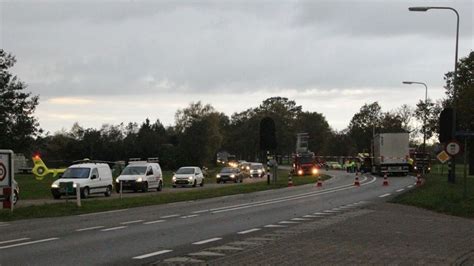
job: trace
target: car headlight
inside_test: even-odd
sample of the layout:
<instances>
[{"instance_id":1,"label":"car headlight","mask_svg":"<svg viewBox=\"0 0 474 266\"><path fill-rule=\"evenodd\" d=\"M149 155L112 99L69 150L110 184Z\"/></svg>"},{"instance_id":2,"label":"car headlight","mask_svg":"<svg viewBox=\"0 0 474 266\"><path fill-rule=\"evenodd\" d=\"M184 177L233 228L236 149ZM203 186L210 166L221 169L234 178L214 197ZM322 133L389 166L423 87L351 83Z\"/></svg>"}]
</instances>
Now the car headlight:
<instances>
[{"instance_id":1,"label":"car headlight","mask_svg":"<svg viewBox=\"0 0 474 266\"><path fill-rule=\"evenodd\" d=\"M73 183L73 188L76 188L77 187L77 183Z\"/></svg>"},{"instance_id":2,"label":"car headlight","mask_svg":"<svg viewBox=\"0 0 474 266\"><path fill-rule=\"evenodd\" d=\"M262 173L262 170L260 169L257 170L258 173Z\"/></svg>"},{"instance_id":3,"label":"car headlight","mask_svg":"<svg viewBox=\"0 0 474 266\"><path fill-rule=\"evenodd\" d=\"M414 166L415 171L417 168L417 166Z\"/></svg>"},{"instance_id":4,"label":"car headlight","mask_svg":"<svg viewBox=\"0 0 474 266\"><path fill-rule=\"evenodd\" d=\"M120 183L120 181L117 177L116 182L116 183Z\"/></svg>"},{"instance_id":5,"label":"car headlight","mask_svg":"<svg viewBox=\"0 0 474 266\"><path fill-rule=\"evenodd\" d=\"M59 188L59 185L54 183L51 185L51 188Z\"/></svg>"},{"instance_id":6,"label":"car headlight","mask_svg":"<svg viewBox=\"0 0 474 266\"><path fill-rule=\"evenodd\" d=\"M318 169L317 168L313 168L312 171L313 174L317 174L318 173Z\"/></svg>"},{"instance_id":7,"label":"car headlight","mask_svg":"<svg viewBox=\"0 0 474 266\"><path fill-rule=\"evenodd\" d=\"M173 176L172 179L173 182L177 181L176 180L176 176Z\"/></svg>"},{"instance_id":8,"label":"car headlight","mask_svg":"<svg viewBox=\"0 0 474 266\"><path fill-rule=\"evenodd\" d=\"M248 166L247 165L246 170L249 170L251 168Z\"/></svg>"},{"instance_id":9,"label":"car headlight","mask_svg":"<svg viewBox=\"0 0 474 266\"><path fill-rule=\"evenodd\" d=\"M193 177L191 176L189 176L188 179L190 181L192 181Z\"/></svg>"},{"instance_id":10,"label":"car headlight","mask_svg":"<svg viewBox=\"0 0 474 266\"><path fill-rule=\"evenodd\" d=\"M235 178L235 174L231 174L230 176L231 178Z\"/></svg>"},{"instance_id":11,"label":"car headlight","mask_svg":"<svg viewBox=\"0 0 474 266\"><path fill-rule=\"evenodd\" d=\"M298 175L303 175L303 170L299 169L301 170L298 170Z\"/></svg>"},{"instance_id":12,"label":"car headlight","mask_svg":"<svg viewBox=\"0 0 474 266\"><path fill-rule=\"evenodd\" d=\"M217 173L216 178L220 178L221 177L219 173L218 175Z\"/></svg>"},{"instance_id":13,"label":"car headlight","mask_svg":"<svg viewBox=\"0 0 474 266\"><path fill-rule=\"evenodd\" d=\"M140 177L135 181L138 182L142 182L143 181L142 177Z\"/></svg>"}]
</instances>

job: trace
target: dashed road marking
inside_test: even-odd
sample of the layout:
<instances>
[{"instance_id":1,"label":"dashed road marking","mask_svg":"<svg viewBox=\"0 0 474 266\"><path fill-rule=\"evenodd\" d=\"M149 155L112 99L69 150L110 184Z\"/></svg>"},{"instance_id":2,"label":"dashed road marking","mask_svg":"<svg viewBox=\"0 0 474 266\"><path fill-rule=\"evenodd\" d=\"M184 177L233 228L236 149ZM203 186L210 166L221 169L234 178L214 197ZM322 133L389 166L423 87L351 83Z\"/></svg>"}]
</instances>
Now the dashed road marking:
<instances>
[{"instance_id":1,"label":"dashed road marking","mask_svg":"<svg viewBox=\"0 0 474 266\"><path fill-rule=\"evenodd\" d=\"M414 185L411 185L407 186L407 188L412 188L413 186Z\"/></svg>"},{"instance_id":2,"label":"dashed road marking","mask_svg":"<svg viewBox=\"0 0 474 266\"><path fill-rule=\"evenodd\" d=\"M83 217L84 216L89 216L93 215L106 214L112 213L121 212L128 210L129 209L121 209L119 210L115 210L100 212L90 213L78 215L79 216Z\"/></svg>"},{"instance_id":3,"label":"dashed road marking","mask_svg":"<svg viewBox=\"0 0 474 266\"><path fill-rule=\"evenodd\" d=\"M174 250L161 250L159 251L158 251L142 255L134 257L132 258L135 259L141 259L148 258L150 257L159 255L171 252Z\"/></svg>"},{"instance_id":4,"label":"dashed road marking","mask_svg":"<svg viewBox=\"0 0 474 266\"><path fill-rule=\"evenodd\" d=\"M322 216L312 215L306 215L302 217L305 218L318 218Z\"/></svg>"},{"instance_id":5,"label":"dashed road marking","mask_svg":"<svg viewBox=\"0 0 474 266\"><path fill-rule=\"evenodd\" d=\"M396 192L401 192L405 190L403 188L401 189L396 190Z\"/></svg>"},{"instance_id":6,"label":"dashed road marking","mask_svg":"<svg viewBox=\"0 0 474 266\"><path fill-rule=\"evenodd\" d=\"M39 240L26 242L4 246L0 247L0 251L2 249L5 249L15 247L27 245L39 243L51 241L57 240L60 238L47 238L49 239L45 239Z\"/></svg>"},{"instance_id":7,"label":"dashed road marking","mask_svg":"<svg viewBox=\"0 0 474 266\"><path fill-rule=\"evenodd\" d=\"M389 193L384 194L379 196L381 198L386 197L392 194Z\"/></svg>"},{"instance_id":8,"label":"dashed road marking","mask_svg":"<svg viewBox=\"0 0 474 266\"><path fill-rule=\"evenodd\" d=\"M122 222L119 224L125 225L130 224L143 222L145 220L133 220L135 221L130 221Z\"/></svg>"},{"instance_id":9,"label":"dashed road marking","mask_svg":"<svg viewBox=\"0 0 474 266\"><path fill-rule=\"evenodd\" d=\"M221 238L216 238L218 237L209 239L196 242L192 243L194 245L200 245L216 241L223 239Z\"/></svg>"},{"instance_id":10,"label":"dashed road marking","mask_svg":"<svg viewBox=\"0 0 474 266\"><path fill-rule=\"evenodd\" d=\"M236 234L247 234L253 232L259 231L262 229L256 228L252 229L251 229L239 232Z\"/></svg>"},{"instance_id":11,"label":"dashed road marking","mask_svg":"<svg viewBox=\"0 0 474 266\"><path fill-rule=\"evenodd\" d=\"M268 228L277 228L288 227L284 225L280 225L270 224L271 225L266 225L263 227Z\"/></svg>"},{"instance_id":12,"label":"dashed road marking","mask_svg":"<svg viewBox=\"0 0 474 266\"><path fill-rule=\"evenodd\" d=\"M157 220L153 221L145 222L143 224L147 225L152 224L158 223L165 222L165 220Z\"/></svg>"},{"instance_id":13,"label":"dashed road marking","mask_svg":"<svg viewBox=\"0 0 474 266\"><path fill-rule=\"evenodd\" d=\"M5 244L9 243L18 242L26 240L28 240L31 238L20 238L18 239L9 240L5 241L1 241L0 244Z\"/></svg>"},{"instance_id":14,"label":"dashed road marking","mask_svg":"<svg viewBox=\"0 0 474 266\"><path fill-rule=\"evenodd\" d=\"M205 251L199 251L201 252L197 252L188 254L188 255L193 256L202 256L206 257L221 256L225 256L225 254L215 252Z\"/></svg>"},{"instance_id":15,"label":"dashed road marking","mask_svg":"<svg viewBox=\"0 0 474 266\"><path fill-rule=\"evenodd\" d=\"M180 218L184 219L189 218L200 216L197 214L192 214L194 215L181 216Z\"/></svg>"},{"instance_id":16,"label":"dashed road marking","mask_svg":"<svg viewBox=\"0 0 474 266\"><path fill-rule=\"evenodd\" d=\"M198 210L200 211L194 211L190 213L196 214L208 212L211 210Z\"/></svg>"},{"instance_id":17,"label":"dashed road marking","mask_svg":"<svg viewBox=\"0 0 474 266\"><path fill-rule=\"evenodd\" d=\"M179 214L174 214L170 215L162 216L160 218L164 219L169 218L177 217L181 215Z\"/></svg>"},{"instance_id":18,"label":"dashed road marking","mask_svg":"<svg viewBox=\"0 0 474 266\"><path fill-rule=\"evenodd\" d=\"M292 221L280 221L279 224L297 224L300 222Z\"/></svg>"},{"instance_id":19,"label":"dashed road marking","mask_svg":"<svg viewBox=\"0 0 474 266\"><path fill-rule=\"evenodd\" d=\"M295 221L307 221L311 219L299 218L293 218L290 220Z\"/></svg>"},{"instance_id":20,"label":"dashed road marking","mask_svg":"<svg viewBox=\"0 0 474 266\"><path fill-rule=\"evenodd\" d=\"M123 229L127 227L128 226L117 226L119 227L115 227L103 229L101 231L107 232L105 231L111 231Z\"/></svg>"},{"instance_id":21,"label":"dashed road marking","mask_svg":"<svg viewBox=\"0 0 474 266\"><path fill-rule=\"evenodd\" d=\"M94 230L97 229L103 228L106 226L93 226L95 227L90 227L86 228L76 229L75 231L79 232L84 231Z\"/></svg>"}]
</instances>

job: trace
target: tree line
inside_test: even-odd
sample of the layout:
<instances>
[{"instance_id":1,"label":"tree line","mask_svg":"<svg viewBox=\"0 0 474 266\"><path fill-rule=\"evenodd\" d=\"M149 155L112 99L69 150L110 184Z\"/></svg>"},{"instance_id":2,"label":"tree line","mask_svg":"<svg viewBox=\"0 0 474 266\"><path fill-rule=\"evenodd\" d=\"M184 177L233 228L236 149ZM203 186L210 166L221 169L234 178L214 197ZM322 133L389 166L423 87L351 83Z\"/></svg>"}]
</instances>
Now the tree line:
<instances>
[{"instance_id":1,"label":"tree line","mask_svg":"<svg viewBox=\"0 0 474 266\"><path fill-rule=\"evenodd\" d=\"M309 149L318 155L349 156L362 152L369 152L372 134L382 132L409 132L414 140L425 132L429 139L437 134L439 114L443 107L455 102L458 110L458 125L460 129L474 131L473 106L473 65L474 53L460 60L458 76L454 81L452 72L446 73L446 98L435 102L430 99L426 103L422 100L414 107L403 105L394 110L384 112L378 102L364 104L352 118L346 129L337 131L331 127L322 113L306 111L293 100L282 97L272 97L265 100L258 106L228 116L217 110L211 105L197 101L175 113L175 125L166 127L158 120L154 121L146 119L141 123L121 123L117 125L105 124L100 128L83 128L77 121L70 130L58 132L52 135L43 133L33 113L39 101L39 97L25 92L27 86L7 71L16 63L15 57L0 50L0 100L0 147L24 153L28 156L39 151L47 161L61 163L86 158L112 161L123 160L134 157L159 157L162 168L173 169L182 165L209 165L215 162L216 152L225 150L241 159L253 161L259 158L259 126L262 118L268 116L274 119L278 145L274 153L282 155L288 155L295 151L296 133L305 132L310 136ZM457 82L458 92L455 100L452 93L453 82ZM427 116L426 126L422 123Z\"/></svg>"}]
</instances>

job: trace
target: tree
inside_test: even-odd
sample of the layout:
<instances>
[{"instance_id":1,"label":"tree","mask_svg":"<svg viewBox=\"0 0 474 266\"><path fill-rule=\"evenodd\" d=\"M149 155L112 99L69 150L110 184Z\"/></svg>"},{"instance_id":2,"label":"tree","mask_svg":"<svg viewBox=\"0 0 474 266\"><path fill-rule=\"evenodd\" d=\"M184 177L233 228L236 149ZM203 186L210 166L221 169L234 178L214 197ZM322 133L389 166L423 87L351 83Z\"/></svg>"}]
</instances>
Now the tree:
<instances>
[{"instance_id":1,"label":"tree","mask_svg":"<svg viewBox=\"0 0 474 266\"><path fill-rule=\"evenodd\" d=\"M181 109L178 110L175 115L175 128L178 133L183 133L185 129L189 127L195 120L198 120L207 115L211 113L215 112L215 109L209 104L204 105L199 101L195 103L194 102L190 104L187 108Z\"/></svg>"},{"instance_id":2,"label":"tree","mask_svg":"<svg viewBox=\"0 0 474 266\"><path fill-rule=\"evenodd\" d=\"M325 118L322 114L315 112L302 112L299 113L295 123L296 131L301 132L308 133L309 137L309 150L314 152L317 154L324 154L324 149L327 145L331 132L329 125Z\"/></svg>"},{"instance_id":3,"label":"tree","mask_svg":"<svg viewBox=\"0 0 474 266\"><path fill-rule=\"evenodd\" d=\"M439 116L441 112L442 108L440 102L434 102L428 98L426 102L421 100L417 103L416 108L414 114L417 120L421 124L421 128L417 131L422 134L426 133L426 139L429 139L435 134L439 131ZM426 124L424 123L426 118Z\"/></svg>"},{"instance_id":4,"label":"tree","mask_svg":"<svg viewBox=\"0 0 474 266\"><path fill-rule=\"evenodd\" d=\"M360 108L359 112L354 115L351 120L348 129L348 134L352 139L358 151L363 152L368 152L370 147L370 143L372 138L373 132L381 127L382 114L380 105L376 102L369 104L365 104Z\"/></svg>"},{"instance_id":5,"label":"tree","mask_svg":"<svg viewBox=\"0 0 474 266\"><path fill-rule=\"evenodd\" d=\"M13 67L16 62L15 57L7 53L2 49L0 49L0 138L0 147L14 150L16 152L29 152L35 136L41 132L38 121L33 115L39 100L39 97L25 91L27 86L23 83L15 76L8 72L9 68Z\"/></svg>"}]
</instances>

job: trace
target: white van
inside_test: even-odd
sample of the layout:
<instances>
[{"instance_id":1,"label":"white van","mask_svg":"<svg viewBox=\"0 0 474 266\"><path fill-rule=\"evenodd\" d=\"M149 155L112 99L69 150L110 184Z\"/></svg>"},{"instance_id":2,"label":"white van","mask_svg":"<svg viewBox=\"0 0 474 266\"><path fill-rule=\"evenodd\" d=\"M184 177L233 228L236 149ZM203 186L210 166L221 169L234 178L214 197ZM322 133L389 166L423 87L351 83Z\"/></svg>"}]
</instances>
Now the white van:
<instances>
[{"instance_id":1,"label":"white van","mask_svg":"<svg viewBox=\"0 0 474 266\"><path fill-rule=\"evenodd\" d=\"M69 166L59 179L54 182L51 186L51 191L55 199L59 199L63 195L75 195L75 190L78 184L80 186L81 196L82 198L86 198L91 194L97 194L102 193L107 197L111 195L113 187L113 180L111 170L108 164L104 163L94 163L85 161L85 163L80 163ZM73 183L72 187L60 183L67 183L72 182Z\"/></svg>"},{"instance_id":2,"label":"white van","mask_svg":"<svg viewBox=\"0 0 474 266\"><path fill-rule=\"evenodd\" d=\"M120 183L122 183L122 191L129 190L146 192L150 189L156 189L157 191L161 191L163 187L163 180L161 167L158 163L145 161L130 161L128 165L125 167L120 175L116 180L116 190L119 194L120 190Z\"/></svg>"}]
</instances>

